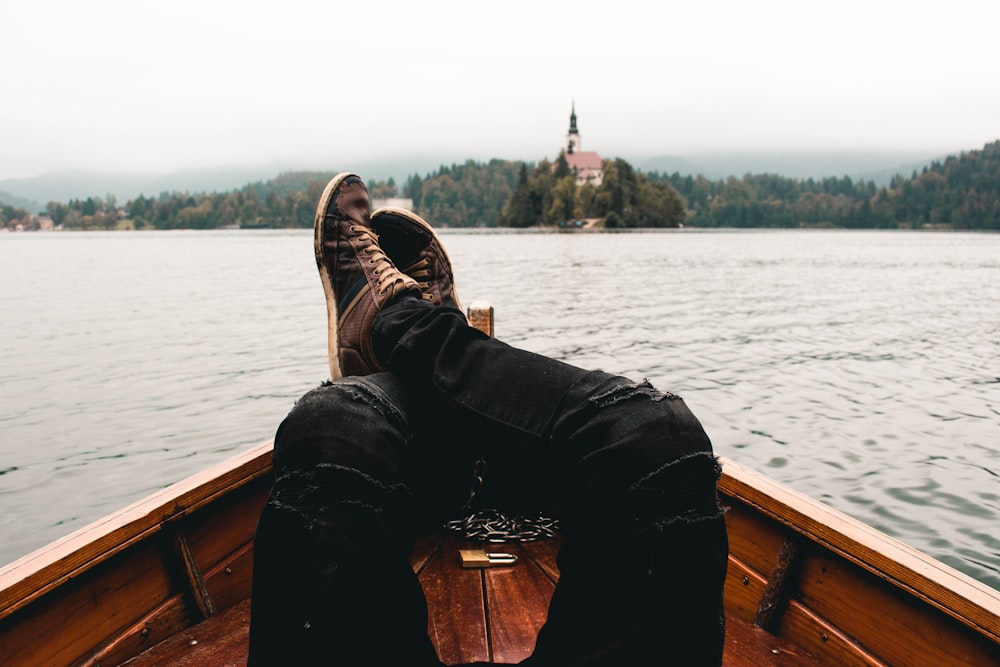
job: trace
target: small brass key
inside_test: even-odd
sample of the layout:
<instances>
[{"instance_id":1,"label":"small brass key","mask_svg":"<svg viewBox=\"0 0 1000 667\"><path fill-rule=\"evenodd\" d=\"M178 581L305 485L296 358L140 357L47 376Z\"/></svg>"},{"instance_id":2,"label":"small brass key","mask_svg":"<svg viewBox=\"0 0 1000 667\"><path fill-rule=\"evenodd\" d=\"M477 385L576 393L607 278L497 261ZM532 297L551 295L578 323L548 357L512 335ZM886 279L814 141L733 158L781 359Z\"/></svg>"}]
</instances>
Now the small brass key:
<instances>
[{"instance_id":1,"label":"small brass key","mask_svg":"<svg viewBox=\"0 0 1000 667\"><path fill-rule=\"evenodd\" d=\"M489 553L479 549L459 549L459 556L462 567L467 569L474 568L483 568L513 565L517 563L517 556L513 554L503 553Z\"/></svg>"}]
</instances>

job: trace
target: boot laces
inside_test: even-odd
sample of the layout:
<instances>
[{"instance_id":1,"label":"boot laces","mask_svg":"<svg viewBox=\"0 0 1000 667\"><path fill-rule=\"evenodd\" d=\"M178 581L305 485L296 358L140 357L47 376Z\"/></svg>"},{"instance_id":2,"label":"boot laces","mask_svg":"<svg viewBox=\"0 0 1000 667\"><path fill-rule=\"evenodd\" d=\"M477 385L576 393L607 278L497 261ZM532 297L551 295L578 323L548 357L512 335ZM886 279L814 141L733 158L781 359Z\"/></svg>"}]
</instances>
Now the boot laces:
<instances>
[{"instance_id":1,"label":"boot laces","mask_svg":"<svg viewBox=\"0 0 1000 667\"><path fill-rule=\"evenodd\" d=\"M415 280L422 293L422 299L432 301L434 297L431 292L430 277L431 273L430 268L430 260L425 257L400 270Z\"/></svg>"},{"instance_id":2,"label":"boot laces","mask_svg":"<svg viewBox=\"0 0 1000 667\"><path fill-rule=\"evenodd\" d=\"M372 230L352 224L349 229L353 233L357 235L358 240L365 241L366 239L369 243L362 251L367 258L359 258L360 261L366 261L373 266L372 273L376 277L379 296L383 296L390 292L394 295L413 283L407 279L406 275L393 265L385 253L378 244L378 237Z\"/></svg>"}]
</instances>

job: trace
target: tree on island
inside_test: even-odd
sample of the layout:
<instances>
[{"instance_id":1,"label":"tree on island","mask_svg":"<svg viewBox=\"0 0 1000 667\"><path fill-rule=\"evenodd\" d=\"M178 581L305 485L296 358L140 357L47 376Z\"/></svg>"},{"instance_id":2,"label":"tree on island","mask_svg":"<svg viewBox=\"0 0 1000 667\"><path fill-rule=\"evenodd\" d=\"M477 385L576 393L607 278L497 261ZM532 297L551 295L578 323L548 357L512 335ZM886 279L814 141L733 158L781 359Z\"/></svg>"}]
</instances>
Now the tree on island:
<instances>
[{"instance_id":1,"label":"tree on island","mask_svg":"<svg viewBox=\"0 0 1000 667\"><path fill-rule=\"evenodd\" d=\"M495 159L485 163L469 160L464 163L440 167L437 171L422 178L414 174L404 183L403 196L412 198L414 211L436 226L455 227L495 227L505 202L511 197L517 183L519 171L524 163Z\"/></svg>"},{"instance_id":2,"label":"tree on island","mask_svg":"<svg viewBox=\"0 0 1000 667\"><path fill-rule=\"evenodd\" d=\"M623 159L604 160L602 183L596 187L590 183L578 184L562 153L553 164L543 159L529 176L526 165L522 165L516 188L501 212L499 224L503 226L520 227L557 225L565 221L600 218L606 228L663 227L678 227L685 220L685 206L674 187L665 181L652 182Z\"/></svg>"}]
</instances>

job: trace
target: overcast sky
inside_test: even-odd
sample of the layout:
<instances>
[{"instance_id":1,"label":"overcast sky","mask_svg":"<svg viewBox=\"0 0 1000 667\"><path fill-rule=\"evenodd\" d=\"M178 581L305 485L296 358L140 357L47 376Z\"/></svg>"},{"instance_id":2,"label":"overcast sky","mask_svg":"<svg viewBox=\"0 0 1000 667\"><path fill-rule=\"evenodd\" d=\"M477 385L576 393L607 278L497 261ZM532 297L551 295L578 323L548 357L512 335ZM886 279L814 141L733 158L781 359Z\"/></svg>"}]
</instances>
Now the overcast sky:
<instances>
[{"instance_id":1,"label":"overcast sky","mask_svg":"<svg viewBox=\"0 0 1000 667\"><path fill-rule=\"evenodd\" d=\"M250 0L0 0L0 177L26 177L63 168L160 173L185 168L273 164L285 167L350 168L351 162L414 154L535 160L555 157L567 130L570 105L575 100L584 147L609 156L689 155L741 151L876 150L940 153L976 149L1000 137L1000 0L905 0L655 2L651 0L455 2L396 0L254 2Z\"/></svg>"}]
</instances>

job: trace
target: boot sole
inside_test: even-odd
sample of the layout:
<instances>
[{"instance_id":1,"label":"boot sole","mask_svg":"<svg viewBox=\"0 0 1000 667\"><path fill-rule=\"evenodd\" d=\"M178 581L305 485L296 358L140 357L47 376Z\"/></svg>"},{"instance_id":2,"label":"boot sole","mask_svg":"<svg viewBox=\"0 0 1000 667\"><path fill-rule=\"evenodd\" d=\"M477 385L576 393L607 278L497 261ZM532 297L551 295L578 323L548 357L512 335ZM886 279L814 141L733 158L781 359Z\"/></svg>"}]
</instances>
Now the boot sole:
<instances>
[{"instance_id":1,"label":"boot sole","mask_svg":"<svg viewBox=\"0 0 1000 667\"><path fill-rule=\"evenodd\" d=\"M338 174L329 181L324 190L318 203L314 223L314 252L325 296L328 318L328 361L331 380L342 378L342 372L339 361L338 312L337 302L333 290L331 278L328 271L325 259L324 233L324 220L335 191L343 181L352 176L357 176L349 172L343 172Z\"/></svg>"}]
</instances>

